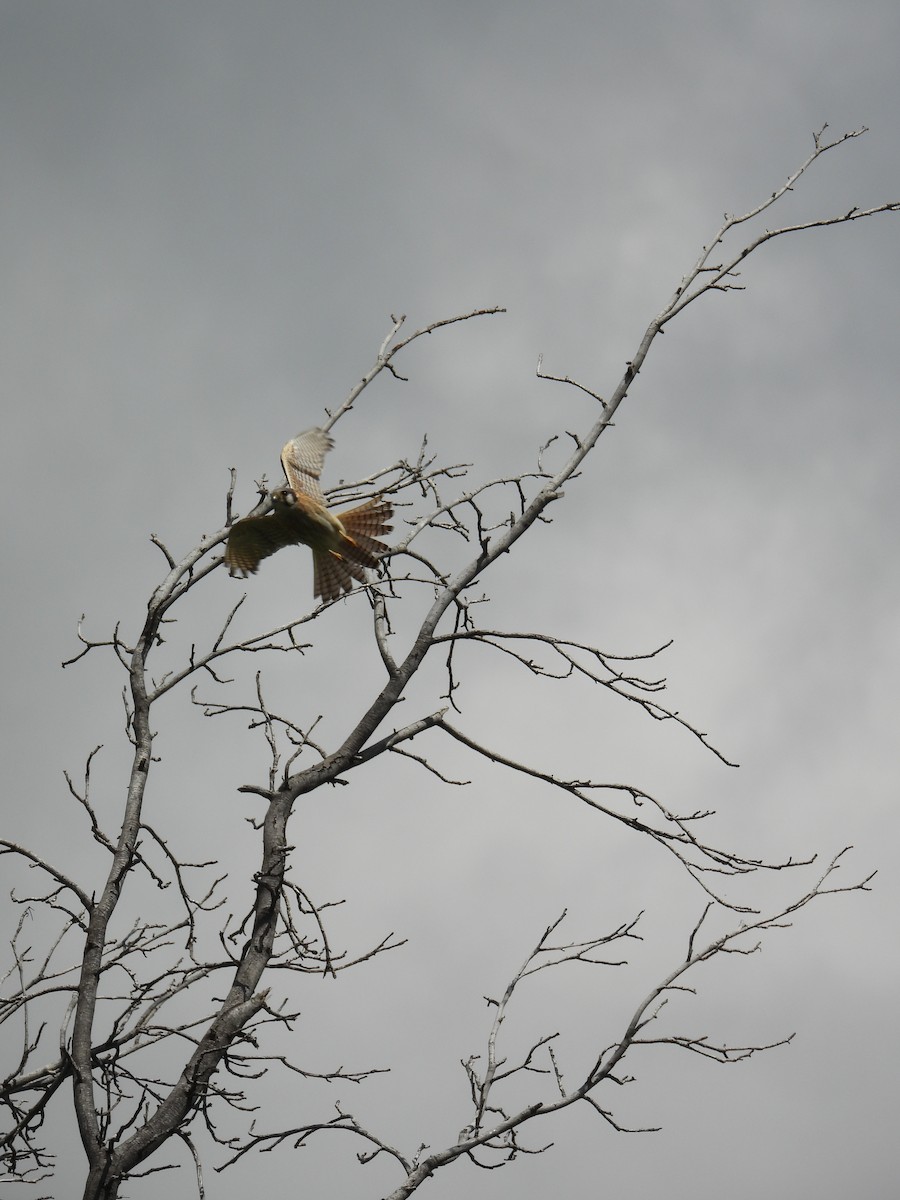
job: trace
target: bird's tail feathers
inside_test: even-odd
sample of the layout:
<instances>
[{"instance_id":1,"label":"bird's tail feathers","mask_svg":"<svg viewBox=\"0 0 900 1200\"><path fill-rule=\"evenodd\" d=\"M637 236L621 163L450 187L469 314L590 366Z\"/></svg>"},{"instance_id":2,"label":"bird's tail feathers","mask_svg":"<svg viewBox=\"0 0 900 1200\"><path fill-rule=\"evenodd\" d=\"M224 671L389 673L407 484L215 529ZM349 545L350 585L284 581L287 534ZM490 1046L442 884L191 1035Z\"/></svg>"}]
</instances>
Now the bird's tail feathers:
<instances>
[{"instance_id":1,"label":"bird's tail feathers","mask_svg":"<svg viewBox=\"0 0 900 1200\"><path fill-rule=\"evenodd\" d=\"M378 538L391 531L392 503L380 498L375 498L351 510L338 514L346 534L346 540L342 541L340 551L314 550L314 594L325 602L339 598L343 593L352 590L354 580L363 584L367 582L365 568L373 568L390 547Z\"/></svg>"},{"instance_id":2,"label":"bird's tail feathers","mask_svg":"<svg viewBox=\"0 0 900 1200\"><path fill-rule=\"evenodd\" d=\"M342 546L341 553L347 559L366 567L376 567L379 558L387 552L388 546L380 540L381 536L391 531L392 527L390 523L393 512L392 503L380 498L376 498L349 511L339 514L339 518L350 541L346 546Z\"/></svg>"},{"instance_id":3,"label":"bird's tail feathers","mask_svg":"<svg viewBox=\"0 0 900 1200\"><path fill-rule=\"evenodd\" d=\"M352 591L354 579L361 583L366 583L365 570L358 564L329 551L314 550L314 595L321 598L324 603L337 599L345 592Z\"/></svg>"}]
</instances>

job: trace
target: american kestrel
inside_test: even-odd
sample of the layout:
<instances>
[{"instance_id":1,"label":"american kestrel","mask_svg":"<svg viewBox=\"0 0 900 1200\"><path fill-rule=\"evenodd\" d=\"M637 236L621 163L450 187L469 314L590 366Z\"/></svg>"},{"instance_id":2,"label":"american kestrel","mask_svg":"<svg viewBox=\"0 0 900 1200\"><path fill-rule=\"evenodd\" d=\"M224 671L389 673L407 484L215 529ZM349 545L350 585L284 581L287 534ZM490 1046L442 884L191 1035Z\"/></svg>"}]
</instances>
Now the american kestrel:
<instances>
[{"instance_id":1,"label":"american kestrel","mask_svg":"<svg viewBox=\"0 0 900 1200\"><path fill-rule=\"evenodd\" d=\"M353 581L366 582L365 568L375 567L389 547L378 538L391 530L392 504L388 501L377 497L351 510L336 515L328 509L319 481L325 454L334 444L330 436L319 427L298 434L283 447L281 459L288 484L271 492L274 510L270 515L239 520L231 528L224 557L230 574L243 577L256 572L261 561L284 546L304 543L312 549L314 562L314 595L325 601L335 600L353 588Z\"/></svg>"}]
</instances>

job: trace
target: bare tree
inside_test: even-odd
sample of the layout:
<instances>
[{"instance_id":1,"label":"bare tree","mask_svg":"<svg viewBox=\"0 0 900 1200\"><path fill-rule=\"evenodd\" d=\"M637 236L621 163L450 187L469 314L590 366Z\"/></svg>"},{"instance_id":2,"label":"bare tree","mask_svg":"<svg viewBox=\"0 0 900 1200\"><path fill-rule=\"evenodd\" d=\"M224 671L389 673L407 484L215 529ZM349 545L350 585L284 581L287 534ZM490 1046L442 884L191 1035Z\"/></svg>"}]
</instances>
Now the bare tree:
<instances>
[{"instance_id":1,"label":"bare tree","mask_svg":"<svg viewBox=\"0 0 900 1200\"><path fill-rule=\"evenodd\" d=\"M770 1047L720 1044L673 1027L665 1004L674 993L692 989L696 966L726 954L749 954L768 933L826 894L866 890L872 875L839 885L840 853L771 911L765 910L765 879L812 864L751 858L707 835L712 812L678 813L640 787L558 776L546 762L513 760L493 741L466 733L456 704L458 653L463 644L508 657L536 678L585 678L655 720L671 722L725 765L729 761L697 726L665 703L665 682L651 675L663 647L624 658L553 632L484 627L477 608L489 571L547 516L610 426L658 334L691 303L711 293L740 289L740 264L766 242L802 230L847 223L900 209L898 201L762 231L735 245L740 229L772 209L822 155L865 132L860 129L828 141L821 130L808 157L784 183L746 214L727 217L646 331L618 383L605 398L581 382L538 369L538 377L584 392L596 401L596 420L580 433L562 432L539 450L530 470L471 484L465 463L443 463L425 447L387 469L329 492L330 504L384 495L409 515L377 581L359 589L372 607L372 633L383 667L383 681L372 695L348 697L347 732L337 745L320 745L294 714L274 711L259 670L252 694L236 695L222 668L242 655L293 655L298 673L322 606L274 629L243 638L231 634L244 598L157 677L166 628L221 562L232 519L233 473L224 526L178 559L156 538L168 566L135 637L118 625L110 638L96 641L79 626L80 651L65 667L98 649L111 652L125 673L126 730L133 751L120 827L112 834L103 830L91 799L92 750L81 781L66 780L110 866L97 885L77 879L28 848L0 840L0 852L30 866L42 882L31 895L11 895L19 910L0 1010L19 1040L0 1087L7 1124L2 1140L6 1179L33 1185L52 1176L54 1157L42 1134L48 1108L72 1106L87 1164L85 1198L115 1198L123 1182L174 1167L161 1148L188 1147L203 1195L202 1170L190 1131L199 1121L223 1149L216 1170L258 1150L301 1145L323 1130L347 1132L360 1144L362 1163L386 1155L397 1165L392 1200L411 1195L433 1173L464 1156L488 1167L543 1148L530 1129L540 1117L582 1102L618 1130L608 1085L628 1079L626 1060L637 1045L670 1044L724 1064ZM270 997L277 972L334 976L404 944L392 933L356 957L331 946L328 904L316 903L292 874L287 829L295 801L389 754L410 757L439 786L452 783L425 754L441 737L506 770L561 790L670 856L698 887L702 910L671 967L611 1039L602 1037L574 1073L559 1064L552 1033L541 1037L518 1060L505 1059L501 1037L514 1000L533 974L571 964L623 965L639 917L580 942L561 935L564 913L544 930L492 1009L485 1048L462 1063L472 1102L468 1122L437 1150L406 1152L341 1108L312 1122L281 1128L275 1115L246 1117L241 1133L222 1132L223 1114L252 1110L253 1081L264 1071L284 1071L291 1087L306 1079L363 1081L375 1068L317 1074L282 1053L278 1035L298 1014ZM244 714L269 746L268 778L238 788L264 801L253 906L239 922L223 916L229 883L212 862L180 862L167 837L145 820L143 802L155 766L152 713L173 689L189 689L198 715ZM402 381L397 363L405 349L426 335L503 311L486 308L432 323L404 337L405 317L393 321L371 369L322 425L327 432L349 416L370 383L383 371ZM442 681L430 703L396 725L397 706L425 661L443 662ZM178 908L151 922L139 899L147 887L176 895ZM759 881L753 902L735 900L730 882ZM39 951L31 938L31 914L40 913L44 942ZM268 513L273 501L262 484L254 516Z\"/></svg>"}]
</instances>

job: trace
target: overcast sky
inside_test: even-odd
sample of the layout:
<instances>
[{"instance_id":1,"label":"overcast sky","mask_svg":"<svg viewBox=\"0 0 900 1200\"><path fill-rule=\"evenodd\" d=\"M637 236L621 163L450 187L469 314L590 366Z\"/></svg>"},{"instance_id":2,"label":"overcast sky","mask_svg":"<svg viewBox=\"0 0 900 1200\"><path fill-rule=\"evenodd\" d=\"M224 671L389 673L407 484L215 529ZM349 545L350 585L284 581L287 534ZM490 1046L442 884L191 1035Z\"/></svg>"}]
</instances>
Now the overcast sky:
<instances>
[{"instance_id":1,"label":"overcast sky","mask_svg":"<svg viewBox=\"0 0 900 1200\"><path fill-rule=\"evenodd\" d=\"M471 463L475 481L529 467L551 433L586 428L595 415L587 399L535 378L535 363L609 393L644 332L723 217L758 204L808 155L815 129L871 131L823 158L766 227L900 199L900 7L884 2L635 2L277 3L5 0L0 9L2 475L6 518L3 643L4 834L41 848L94 891L104 863L62 780L100 742L94 802L111 830L125 789L120 670L99 655L61 673L82 612L91 636L134 635L165 565L151 532L179 555L222 524L229 467L238 469L237 510L253 506L256 478L277 479L280 444L336 407L371 364L395 312L416 326L477 307L504 305L508 313L434 334L399 363L408 383L382 377L338 428L325 482L358 477L416 452L423 434L442 461ZM567 1112L532 1135L555 1149L490 1173L460 1162L428 1184L429 1197L647 1197L882 1197L896 1186L898 843L898 344L900 216L883 216L770 244L744 266L745 291L705 298L667 328L603 442L552 517L495 570L493 622L547 630L628 654L676 639L663 664L671 702L742 767L729 771L689 739L576 687L529 688L520 674L470 655L460 726L549 772L630 782L660 792L672 809L717 808L716 836L752 856L824 855L854 845L845 880L879 869L872 894L822 902L751 958L707 971L697 1000L680 999L675 1027L743 1043L798 1033L793 1045L727 1070L663 1048L634 1059L635 1084L607 1100L626 1124L664 1126L653 1136L616 1135L590 1112ZM298 877L319 899L347 897L333 935L356 951L393 929L410 945L335 982L301 979L289 996L304 1013L292 1053L313 1068L393 1065L395 1074L355 1089L279 1095L280 1110L330 1117L336 1099L403 1151L450 1143L470 1117L460 1059L482 1051L490 1019L482 997L499 993L545 925L568 906L573 939L647 911L632 975L562 974L509 1017L510 1051L559 1028L572 1078L585 1047L614 1041L623 1016L679 959L703 898L667 859L567 800L478 766L436 740L421 749L469 788L448 788L410 763L388 764L298 808L291 831ZM264 745L237 723L202 722L185 699L159 714L161 768L151 777L146 811L184 857L215 857L228 869L240 912L258 856L246 820L259 806L236 787L265 780ZM329 611L303 664L274 664L274 681L301 724L326 711L323 738L331 748L376 674L366 604L360 596ZM386 1161L360 1167L350 1138L246 1160L230 1174L207 1176L208 1196L229 1200L260 1184L322 1197L378 1197L401 1181ZM243 590L248 632L298 616L312 601L309 556L290 551L243 585L216 571L187 636L203 640ZM197 1195L186 1154L182 1172L164 1177L171 1200ZM403 719L437 706L425 689ZM128 1194L152 1196L154 1177Z\"/></svg>"}]
</instances>

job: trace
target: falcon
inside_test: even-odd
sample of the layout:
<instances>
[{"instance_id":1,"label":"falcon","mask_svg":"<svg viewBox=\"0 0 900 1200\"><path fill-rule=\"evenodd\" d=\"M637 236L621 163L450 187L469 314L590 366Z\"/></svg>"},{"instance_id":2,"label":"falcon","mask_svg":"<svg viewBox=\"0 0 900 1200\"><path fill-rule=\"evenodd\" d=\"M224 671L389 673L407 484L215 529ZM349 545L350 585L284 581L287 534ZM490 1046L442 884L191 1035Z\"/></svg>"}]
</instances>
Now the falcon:
<instances>
[{"instance_id":1,"label":"falcon","mask_svg":"<svg viewBox=\"0 0 900 1200\"><path fill-rule=\"evenodd\" d=\"M326 603L353 589L354 582L367 583L366 568L374 568L389 547L379 538L391 530L392 504L379 496L353 509L337 514L329 509L319 482L325 454L334 444L330 436L319 427L299 434L285 444L280 457L288 484L272 491L273 512L269 515L241 519L231 526L224 559L232 576L244 577L257 571L260 562L284 546L304 544L312 549L314 564L314 595Z\"/></svg>"}]
</instances>

